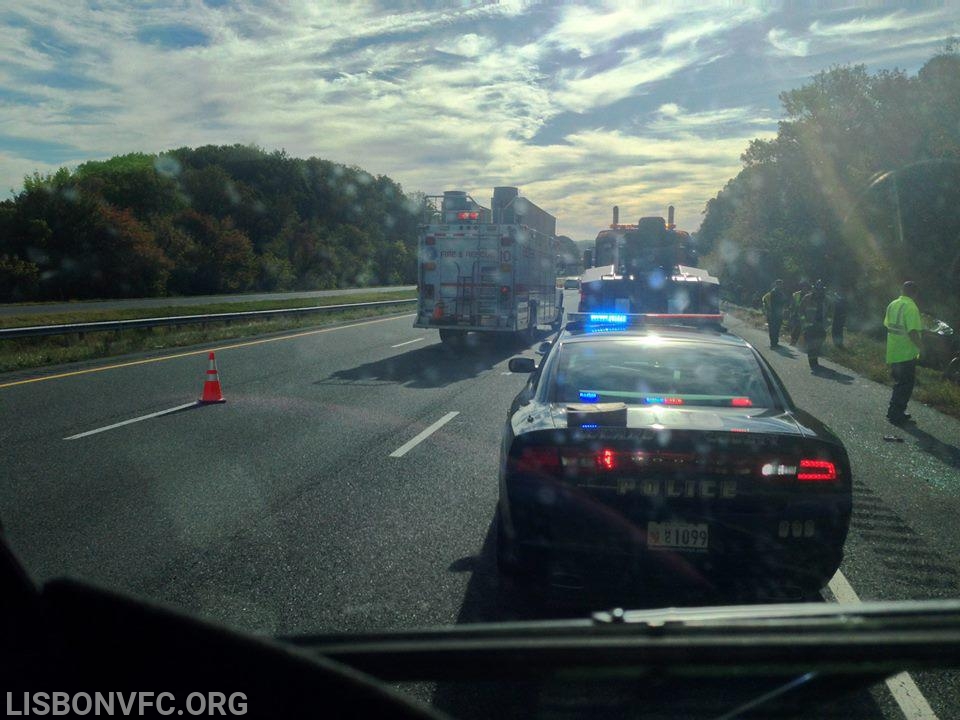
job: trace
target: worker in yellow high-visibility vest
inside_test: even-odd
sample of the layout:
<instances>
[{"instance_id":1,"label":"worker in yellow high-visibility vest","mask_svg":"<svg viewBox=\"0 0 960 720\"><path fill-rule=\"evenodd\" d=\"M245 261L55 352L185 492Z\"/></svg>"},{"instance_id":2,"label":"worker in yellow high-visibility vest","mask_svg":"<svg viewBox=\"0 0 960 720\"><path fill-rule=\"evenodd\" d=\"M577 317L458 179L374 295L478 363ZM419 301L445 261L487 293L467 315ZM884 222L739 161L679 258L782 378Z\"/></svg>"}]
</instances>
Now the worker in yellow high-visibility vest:
<instances>
[{"instance_id":1,"label":"worker in yellow high-visibility vest","mask_svg":"<svg viewBox=\"0 0 960 720\"><path fill-rule=\"evenodd\" d=\"M917 290L914 282L908 281L903 283L901 295L888 305L883 323L887 330L886 363L890 365L894 385L886 417L890 423L900 426L912 420L906 409L914 387L916 366L920 354L922 323L920 313L915 301Z\"/></svg>"}]
</instances>

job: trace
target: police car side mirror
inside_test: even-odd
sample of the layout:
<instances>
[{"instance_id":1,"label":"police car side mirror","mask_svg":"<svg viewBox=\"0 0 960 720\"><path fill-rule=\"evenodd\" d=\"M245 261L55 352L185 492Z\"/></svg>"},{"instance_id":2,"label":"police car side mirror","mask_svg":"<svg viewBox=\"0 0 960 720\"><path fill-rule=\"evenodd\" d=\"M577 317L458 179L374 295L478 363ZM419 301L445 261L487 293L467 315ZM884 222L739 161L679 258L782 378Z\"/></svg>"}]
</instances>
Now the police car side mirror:
<instances>
[{"instance_id":1,"label":"police car side mirror","mask_svg":"<svg viewBox=\"0 0 960 720\"><path fill-rule=\"evenodd\" d=\"M508 365L509 371L513 373L530 373L535 371L536 367L536 363L533 358L525 357L514 357L509 360Z\"/></svg>"}]
</instances>

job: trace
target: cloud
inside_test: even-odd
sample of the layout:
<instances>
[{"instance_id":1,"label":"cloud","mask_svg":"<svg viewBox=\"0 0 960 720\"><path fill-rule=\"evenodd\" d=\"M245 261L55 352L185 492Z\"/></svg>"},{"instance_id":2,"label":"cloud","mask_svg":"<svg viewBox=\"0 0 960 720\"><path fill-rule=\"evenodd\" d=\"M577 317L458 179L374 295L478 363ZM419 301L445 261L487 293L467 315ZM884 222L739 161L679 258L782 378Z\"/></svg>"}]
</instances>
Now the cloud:
<instances>
[{"instance_id":1,"label":"cloud","mask_svg":"<svg viewBox=\"0 0 960 720\"><path fill-rule=\"evenodd\" d=\"M765 127L769 129L776 129L777 119L766 114L753 107L732 107L693 113L689 113L675 103L667 103L657 110L658 117L646 125L647 129L660 133L673 134L698 130L718 130L724 126L733 126L737 128Z\"/></svg>"},{"instance_id":2,"label":"cloud","mask_svg":"<svg viewBox=\"0 0 960 720\"><path fill-rule=\"evenodd\" d=\"M173 49L181 49L209 44L210 40L209 36L201 30L182 24L175 24L146 27L138 30L136 36L139 41L145 43Z\"/></svg>"},{"instance_id":3,"label":"cloud","mask_svg":"<svg viewBox=\"0 0 960 720\"><path fill-rule=\"evenodd\" d=\"M438 45L437 49L450 54L462 56L468 58L476 58L486 54L491 50L494 45L493 40L482 37L475 33L467 33L469 34L459 36L451 40L445 40Z\"/></svg>"},{"instance_id":4,"label":"cloud","mask_svg":"<svg viewBox=\"0 0 960 720\"><path fill-rule=\"evenodd\" d=\"M553 94L554 99L562 109L580 112L607 105L636 94L638 89L645 85L668 79L682 69L696 63L703 56L695 51L664 57L656 55L645 55L640 49L628 48L620 52L622 60L611 69L591 74L569 69L561 74L559 86Z\"/></svg>"},{"instance_id":5,"label":"cloud","mask_svg":"<svg viewBox=\"0 0 960 720\"><path fill-rule=\"evenodd\" d=\"M683 45L700 43L762 18L765 14L761 8L755 7L735 8L727 7L726 12L718 13L711 10L704 18L692 17L685 18L682 22L665 32L662 42L662 48L666 51Z\"/></svg>"},{"instance_id":6,"label":"cloud","mask_svg":"<svg viewBox=\"0 0 960 720\"><path fill-rule=\"evenodd\" d=\"M567 136L563 144L542 147L528 146L505 140L493 149L491 161L466 189L476 192L503 175L513 177L524 192L542 207L558 216L559 231L577 239L588 239L609 222L610 207L616 204L621 206L621 217L628 218L665 214L667 205L676 205L681 227L693 230L699 225L701 212L707 199L740 170L739 155L754 136L771 137L773 132L759 133L708 141L705 137L692 133L672 139L651 135L634 135L618 131L587 130Z\"/></svg>"},{"instance_id":7,"label":"cloud","mask_svg":"<svg viewBox=\"0 0 960 720\"><path fill-rule=\"evenodd\" d=\"M880 33L887 33L894 35L915 27L927 26L933 23L938 23L942 18L942 13L934 12L912 14L899 10L889 14L871 17L862 15L845 22L831 23L825 23L818 20L810 23L809 30L812 35L822 37L836 37L849 39L853 36Z\"/></svg>"},{"instance_id":8,"label":"cloud","mask_svg":"<svg viewBox=\"0 0 960 720\"><path fill-rule=\"evenodd\" d=\"M61 165L133 151L156 152L186 145L249 143L303 157L317 156L394 177L407 189L435 193L458 186L484 198L496 184L518 185L539 205L556 214L565 232L580 240L609 222L609 205L620 204L630 217L663 212L667 203L678 205L682 228L695 229L703 205L740 169L739 157L751 139L775 131L776 95L830 63L888 53L895 35L905 58L922 58L928 47L918 42L956 21L958 12L888 14L911 28L909 33L864 29L881 23L857 25L857 52L835 30L865 14L835 13L824 19L800 12L787 15L753 5L732 10L728 2L675 6L629 2L590 5L506 3L440 9L376 10L374 5L271 0L233 2L56 4L50 0L7 15L0 50L0 125L9 142L0 145L0 187L17 187L34 168L45 173Z\"/></svg>"},{"instance_id":9,"label":"cloud","mask_svg":"<svg viewBox=\"0 0 960 720\"><path fill-rule=\"evenodd\" d=\"M777 54L784 56L804 57L809 54L810 46L810 41L802 38L790 36L786 30L776 28L772 28L767 35L767 40Z\"/></svg>"},{"instance_id":10,"label":"cloud","mask_svg":"<svg viewBox=\"0 0 960 720\"><path fill-rule=\"evenodd\" d=\"M947 37L960 31L956 11L945 7L932 11L912 13L902 10L884 14L863 14L851 15L850 11L835 13L848 16L843 20L831 21L818 19L808 24L805 30L792 32L783 28L771 28L766 36L773 55L784 57L805 57L830 58L838 56L850 57L853 51L861 55L855 58L857 62L904 57L916 58L909 51L902 53L890 53L897 48L918 48L922 45L934 50Z\"/></svg>"},{"instance_id":11,"label":"cloud","mask_svg":"<svg viewBox=\"0 0 960 720\"><path fill-rule=\"evenodd\" d=\"M639 6L635 3L608 4L602 8L593 8L575 5L565 6L562 14L555 25L545 35L542 42L562 49L575 50L582 57L589 57L616 43L621 38L668 22L676 13L666 5L648 6Z\"/></svg>"}]
</instances>

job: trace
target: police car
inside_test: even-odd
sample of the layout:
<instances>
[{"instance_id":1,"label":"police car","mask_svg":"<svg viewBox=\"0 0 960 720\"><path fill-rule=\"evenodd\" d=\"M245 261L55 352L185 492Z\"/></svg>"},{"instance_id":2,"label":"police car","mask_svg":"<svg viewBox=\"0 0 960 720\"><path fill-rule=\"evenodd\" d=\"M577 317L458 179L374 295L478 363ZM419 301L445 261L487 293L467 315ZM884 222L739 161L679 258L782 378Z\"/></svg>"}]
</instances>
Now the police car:
<instances>
[{"instance_id":1,"label":"police car","mask_svg":"<svg viewBox=\"0 0 960 720\"><path fill-rule=\"evenodd\" d=\"M820 421L796 407L772 368L749 343L723 330L720 315L628 315L620 313L578 313L548 346L539 365L530 357L512 358L510 371L531 373L527 384L514 400L505 426L501 450L497 563L502 574L536 584L587 584L594 580L643 583L776 588L788 595L810 596L826 584L840 565L852 507L852 477L847 453L838 437Z\"/></svg>"}]
</instances>

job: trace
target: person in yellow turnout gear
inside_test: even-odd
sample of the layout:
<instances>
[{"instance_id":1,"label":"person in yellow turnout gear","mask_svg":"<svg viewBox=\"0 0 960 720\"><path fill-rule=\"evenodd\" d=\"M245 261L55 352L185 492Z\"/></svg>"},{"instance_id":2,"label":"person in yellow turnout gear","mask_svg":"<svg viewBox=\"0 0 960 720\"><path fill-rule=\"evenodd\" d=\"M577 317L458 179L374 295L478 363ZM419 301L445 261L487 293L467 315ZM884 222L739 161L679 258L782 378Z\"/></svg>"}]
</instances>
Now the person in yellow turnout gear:
<instances>
[{"instance_id":1,"label":"person in yellow turnout gear","mask_svg":"<svg viewBox=\"0 0 960 720\"><path fill-rule=\"evenodd\" d=\"M790 299L783 287L783 279L777 279L770 291L763 295L762 300L763 309L768 323L768 331L771 349L779 348L779 338L784 315L788 308Z\"/></svg>"},{"instance_id":2,"label":"person in yellow turnout gear","mask_svg":"<svg viewBox=\"0 0 960 720\"><path fill-rule=\"evenodd\" d=\"M818 280L811 291L802 298L799 308L809 366L814 375L822 370L819 361L819 357L826 335L827 309L825 285L822 280Z\"/></svg>"},{"instance_id":3,"label":"person in yellow turnout gear","mask_svg":"<svg viewBox=\"0 0 960 720\"><path fill-rule=\"evenodd\" d=\"M803 281L798 284L798 289L792 294L790 308L790 318L789 322L790 334L790 344L796 346L802 333L803 327L803 320L800 310L800 304L803 298L809 292L809 284Z\"/></svg>"}]
</instances>

